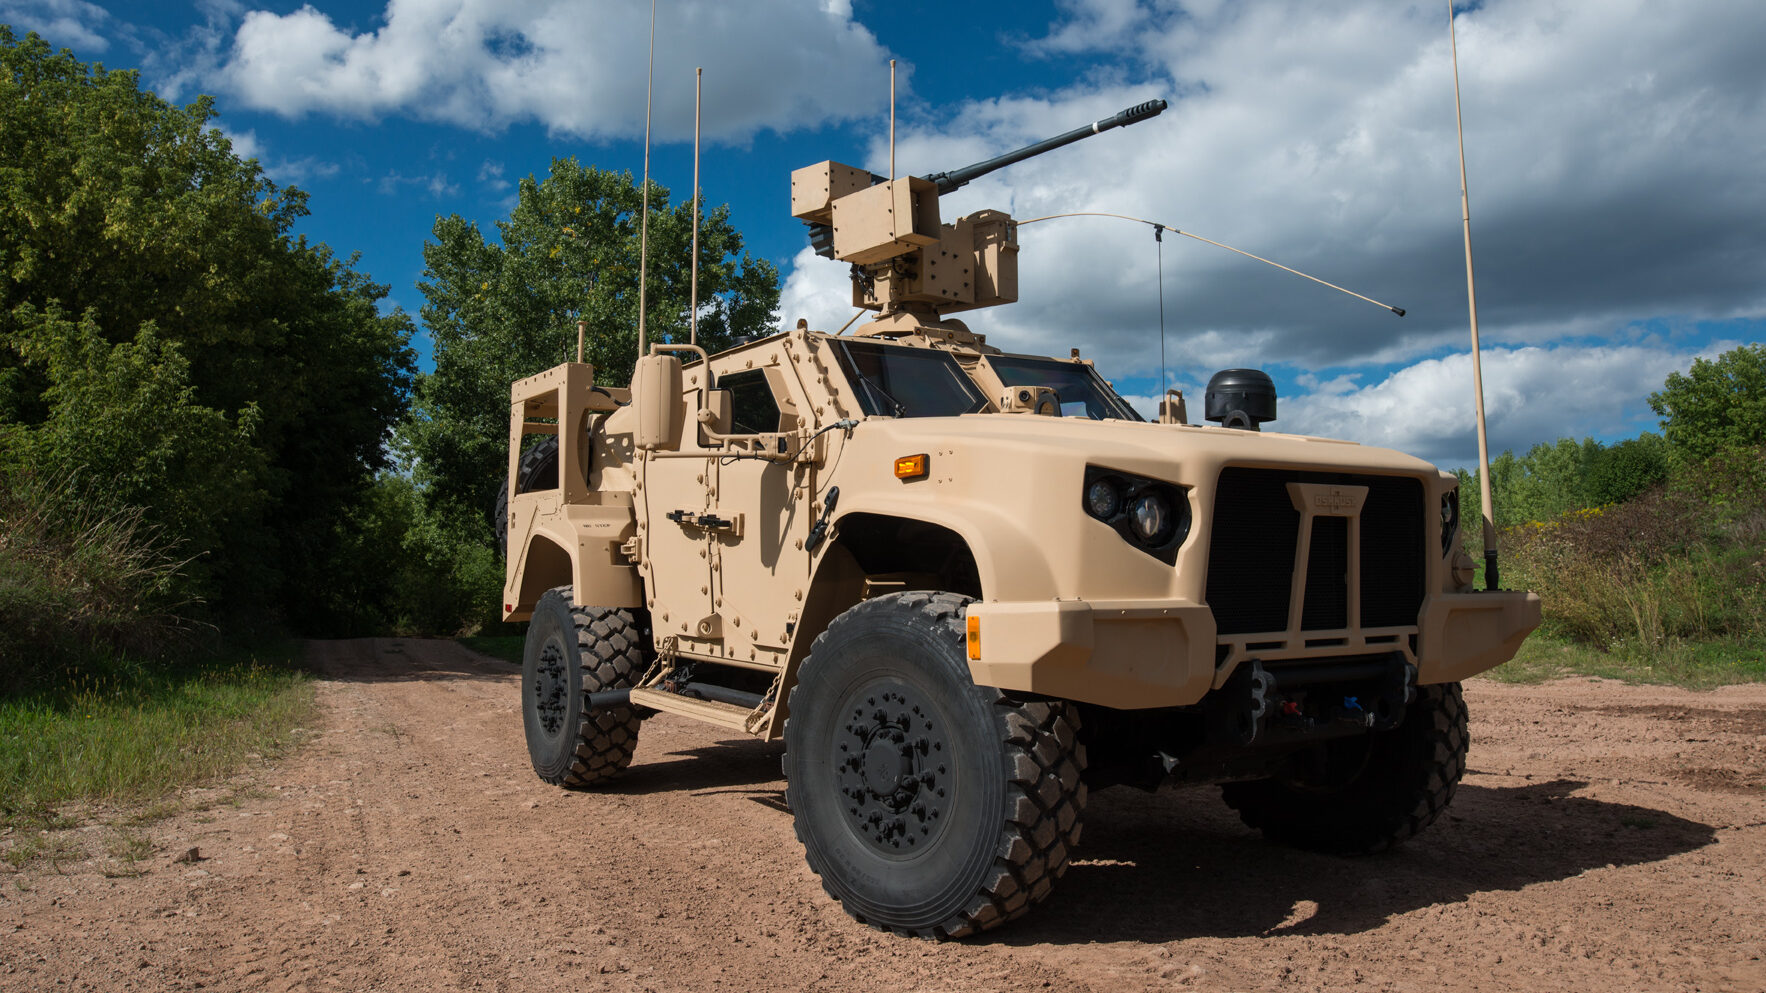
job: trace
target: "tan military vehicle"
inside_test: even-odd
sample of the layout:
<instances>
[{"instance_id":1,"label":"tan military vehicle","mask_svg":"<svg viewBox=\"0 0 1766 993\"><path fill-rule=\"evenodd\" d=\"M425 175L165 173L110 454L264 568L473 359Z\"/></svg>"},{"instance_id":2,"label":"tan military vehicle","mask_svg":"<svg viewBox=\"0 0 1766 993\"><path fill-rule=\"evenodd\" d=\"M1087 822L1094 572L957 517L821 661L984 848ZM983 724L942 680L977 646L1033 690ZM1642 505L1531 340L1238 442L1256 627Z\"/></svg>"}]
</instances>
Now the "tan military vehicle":
<instances>
[{"instance_id":1,"label":"tan military vehicle","mask_svg":"<svg viewBox=\"0 0 1766 993\"><path fill-rule=\"evenodd\" d=\"M1374 852L1406 839L1440 816L1463 772L1468 732L1459 681L1509 659L1540 617L1536 594L1474 590L1472 562L1462 551L1456 476L1398 452L1258 429L1275 416L1275 392L1263 374L1239 369L1214 377L1204 426L1191 424L1175 391L1148 423L1083 359L1004 352L947 315L1018 298L1016 223L993 209L944 222L938 196L991 168L1159 112L1162 100L958 173L891 179L828 161L792 174L792 209L822 253L852 265L854 303L877 317L846 336L799 327L711 356L691 345L653 345L626 389L597 383L591 366L567 363L512 386L504 616L529 621L523 677L525 731L536 772L549 783L592 788L629 766L645 715L670 712L764 739L783 738L787 796L810 866L856 919L901 934L953 937L1000 925L1047 896L1078 844L1088 788L1216 783L1246 823L1279 841L1335 853Z\"/></svg>"}]
</instances>

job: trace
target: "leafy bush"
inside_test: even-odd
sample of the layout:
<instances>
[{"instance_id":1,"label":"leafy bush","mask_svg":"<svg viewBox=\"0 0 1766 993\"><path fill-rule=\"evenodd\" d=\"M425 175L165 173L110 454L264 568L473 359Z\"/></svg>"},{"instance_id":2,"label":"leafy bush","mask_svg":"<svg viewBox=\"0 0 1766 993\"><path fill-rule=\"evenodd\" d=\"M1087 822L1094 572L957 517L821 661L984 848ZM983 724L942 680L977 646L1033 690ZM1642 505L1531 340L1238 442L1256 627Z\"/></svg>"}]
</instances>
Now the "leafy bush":
<instances>
[{"instance_id":1,"label":"leafy bush","mask_svg":"<svg viewBox=\"0 0 1766 993\"><path fill-rule=\"evenodd\" d=\"M412 370L408 316L378 311L386 292L322 245L312 245L292 231L307 209L306 193L270 182L256 162L236 157L226 136L210 125L216 111L207 96L178 107L141 88L136 74L83 63L32 34L20 40L0 24L0 462L43 479L79 479L107 514L129 505L190 563L181 580L219 616L237 624L276 614L313 629L311 606L336 556L334 523L386 462L386 435L404 411Z\"/></svg>"},{"instance_id":2,"label":"leafy bush","mask_svg":"<svg viewBox=\"0 0 1766 993\"><path fill-rule=\"evenodd\" d=\"M321 604L325 629L348 634L460 634L499 627L503 562L487 545L487 537L478 532L476 515L457 515L458 525L432 511L419 488L407 477L385 472L337 524L339 552Z\"/></svg>"},{"instance_id":3,"label":"leafy bush","mask_svg":"<svg viewBox=\"0 0 1766 993\"><path fill-rule=\"evenodd\" d=\"M1508 451L1491 460L1492 495L1500 528L1529 523L1551 521L1574 510L1622 502L1644 492L1668 478L1670 465L1669 447L1661 435L1648 433L1609 446L1588 437L1579 442L1568 438L1537 445L1519 457ZM1478 492L1477 475L1461 470L1460 475L1463 492Z\"/></svg>"}]
</instances>

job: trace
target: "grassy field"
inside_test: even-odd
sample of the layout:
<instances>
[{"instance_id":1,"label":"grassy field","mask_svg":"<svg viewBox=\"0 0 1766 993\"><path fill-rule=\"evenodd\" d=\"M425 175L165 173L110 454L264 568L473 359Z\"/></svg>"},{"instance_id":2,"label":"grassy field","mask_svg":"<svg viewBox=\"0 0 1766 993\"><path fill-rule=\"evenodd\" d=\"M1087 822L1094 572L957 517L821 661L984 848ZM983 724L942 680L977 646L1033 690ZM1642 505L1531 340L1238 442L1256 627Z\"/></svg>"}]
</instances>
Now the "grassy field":
<instances>
[{"instance_id":1,"label":"grassy field","mask_svg":"<svg viewBox=\"0 0 1766 993\"><path fill-rule=\"evenodd\" d=\"M1635 643L1624 643L1607 653L1545 630L1531 635L1514 660L1486 674L1488 678L1510 683L1534 683L1567 676L1584 675L1641 683L1669 685L1700 689L1737 683L1766 681L1766 643L1730 640L1696 642L1672 640L1648 650Z\"/></svg>"},{"instance_id":2,"label":"grassy field","mask_svg":"<svg viewBox=\"0 0 1766 993\"><path fill-rule=\"evenodd\" d=\"M480 653L518 665L523 663L524 635L492 635L460 638L461 643Z\"/></svg>"},{"instance_id":3,"label":"grassy field","mask_svg":"<svg viewBox=\"0 0 1766 993\"><path fill-rule=\"evenodd\" d=\"M316 714L310 678L293 664L299 648L291 643L215 661L154 666L117 663L72 672L56 686L0 698L0 826L52 826L61 819L57 811L69 804L124 801L163 805L179 788L233 772L249 760L273 758L291 746Z\"/></svg>"}]
</instances>

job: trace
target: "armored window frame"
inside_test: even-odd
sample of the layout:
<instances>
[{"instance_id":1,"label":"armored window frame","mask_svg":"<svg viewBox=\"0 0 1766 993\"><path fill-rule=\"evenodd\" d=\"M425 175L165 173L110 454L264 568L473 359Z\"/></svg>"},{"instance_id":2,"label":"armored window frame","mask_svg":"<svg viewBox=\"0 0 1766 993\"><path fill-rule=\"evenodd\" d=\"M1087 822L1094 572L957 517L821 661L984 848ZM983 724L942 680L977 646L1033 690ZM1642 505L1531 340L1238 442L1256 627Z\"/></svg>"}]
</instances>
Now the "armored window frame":
<instances>
[{"instance_id":1,"label":"armored window frame","mask_svg":"<svg viewBox=\"0 0 1766 993\"><path fill-rule=\"evenodd\" d=\"M836 341L834 350L845 373L854 386L860 407L867 415L910 417L953 416L985 410L988 402L949 352L862 341Z\"/></svg>"}]
</instances>

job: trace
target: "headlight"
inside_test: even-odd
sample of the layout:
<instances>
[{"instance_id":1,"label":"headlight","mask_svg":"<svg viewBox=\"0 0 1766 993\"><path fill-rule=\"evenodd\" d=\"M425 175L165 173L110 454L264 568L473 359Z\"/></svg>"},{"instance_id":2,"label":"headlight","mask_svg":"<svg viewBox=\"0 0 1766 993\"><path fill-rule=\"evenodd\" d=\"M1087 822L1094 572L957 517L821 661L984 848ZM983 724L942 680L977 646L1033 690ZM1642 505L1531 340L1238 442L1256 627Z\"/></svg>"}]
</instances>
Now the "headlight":
<instances>
[{"instance_id":1,"label":"headlight","mask_svg":"<svg viewBox=\"0 0 1766 993\"><path fill-rule=\"evenodd\" d=\"M1165 499L1156 492L1144 492L1135 499L1130 511L1130 523L1136 537L1143 543L1149 545L1160 545L1168 535L1172 517L1171 508Z\"/></svg>"},{"instance_id":2,"label":"headlight","mask_svg":"<svg viewBox=\"0 0 1766 993\"><path fill-rule=\"evenodd\" d=\"M1096 466L1088 466L1085 471L1082 505L1087 514L1112 528L1126 541L1168 564L1175 564L1176 553L1190 530L1190 511L1186 489L1170 483Z\"/></svg>"},{"instance_id":3,"label":"headlight","mask_svg":"<svg viewBox=\"0 0 1766 993\"><path fill-rule=\"evenodd\" d=\"M1110 477L1100 477L1090 482L1086 490L1086 508L1091 515L1100 520L1107 521L1116 516L1122 507L1121 493L1115 480Z\"/></svg>"}]
</instances>

